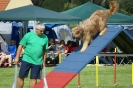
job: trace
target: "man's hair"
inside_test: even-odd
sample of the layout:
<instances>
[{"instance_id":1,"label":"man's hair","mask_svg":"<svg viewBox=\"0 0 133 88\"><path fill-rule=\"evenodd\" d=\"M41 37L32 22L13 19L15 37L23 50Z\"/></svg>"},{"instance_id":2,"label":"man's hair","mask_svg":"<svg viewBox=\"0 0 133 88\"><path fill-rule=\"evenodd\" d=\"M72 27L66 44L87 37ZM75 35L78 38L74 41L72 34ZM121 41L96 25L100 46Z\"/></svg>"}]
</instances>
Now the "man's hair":
<instances>
[{"instance_id":1,"label":"man's hair","mask_svg":"<svg viewBox=\"0 0 133 88\"><path fill-rule=\"evenodd\" d=\"M36 29L44 28L45 30L45 25L42 23L37 23L36 25Z\"/></svg>"}]
</instances>

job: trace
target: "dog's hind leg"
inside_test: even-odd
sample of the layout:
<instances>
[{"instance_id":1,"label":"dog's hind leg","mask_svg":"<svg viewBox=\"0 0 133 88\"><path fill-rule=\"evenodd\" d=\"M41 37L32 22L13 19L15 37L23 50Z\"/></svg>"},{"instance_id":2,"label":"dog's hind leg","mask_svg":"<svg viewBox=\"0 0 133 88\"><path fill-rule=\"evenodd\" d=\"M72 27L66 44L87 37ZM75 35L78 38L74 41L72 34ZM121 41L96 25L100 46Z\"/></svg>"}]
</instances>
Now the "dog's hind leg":
<instances>
[{"instance_id":1,"label":"dog's hind leg","mask_svg":"<svg viewBox=\"0 0 133 88\"><path fill-rule=\"evenodd\" d=\"M107 32L107 28L105 27L100 33L99 35L102 36Z\"/></svg>"},{"instance_id":2,"label":"dog's hind leg","mask_svg":"<svg viewBox=\"0 0 133 88\"><path fill-rule=\"evenodd\" d=\"M81 51L80 49L81 52L85 51L88 47L88 46L92 41L92 40L91 36L87 36L87 38L83 41L83 45Z\"/></svg>"}]
</instances>

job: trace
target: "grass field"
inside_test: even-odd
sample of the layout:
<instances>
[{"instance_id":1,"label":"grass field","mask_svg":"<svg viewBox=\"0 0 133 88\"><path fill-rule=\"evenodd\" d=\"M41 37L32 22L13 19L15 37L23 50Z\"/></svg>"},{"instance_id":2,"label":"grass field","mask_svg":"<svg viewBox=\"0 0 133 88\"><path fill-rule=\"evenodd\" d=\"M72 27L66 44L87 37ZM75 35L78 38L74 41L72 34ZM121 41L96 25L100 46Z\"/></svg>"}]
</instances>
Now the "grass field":
<instances>
[{"instance_id":1,"label":"grass field","mask_svg":"<svg viewBox=\"0 0 133 88\"><path fill-rule=\"evenodd\" d=\"M114 67L112 66L99 66L99 88L114 88ZM131 65L120 65L122 66L117 66L117 81L116 81L118 85L117 84L116 88L133 88L131 80ZM81 74L81 88L96 88L96 84L95 77L96 75L95 70L95 66L88 66L86 67L82 70L80 76ZM11 88L12 82L13 82L14 74L14 68L0 68L0 88ZM64 88L79 88L77 87L78 82L77 77L76 77ZM28 87L29 83L29 77L25 79L25 83L24 88L30 88ZM51 71L54 67L47 67L46 69L47 73Z\"/></svg>"}]
</instances>

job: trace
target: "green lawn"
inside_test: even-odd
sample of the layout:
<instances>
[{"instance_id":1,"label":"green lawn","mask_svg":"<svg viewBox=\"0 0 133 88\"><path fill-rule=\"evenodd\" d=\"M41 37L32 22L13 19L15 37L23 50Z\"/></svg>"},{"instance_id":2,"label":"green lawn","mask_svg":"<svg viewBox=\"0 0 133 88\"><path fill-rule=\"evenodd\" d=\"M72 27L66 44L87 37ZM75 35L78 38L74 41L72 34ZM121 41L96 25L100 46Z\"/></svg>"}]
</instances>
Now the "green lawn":
<instances>
[{"instance_id":1,"label":"green lawn","mask_svg":"<svg viewBox=\"0 0 133 88\"><path fill-rule=\"evenodd\" d=\"M114 88L114 74L113 76L114 71L114 67L112 66L99 66L99 88ZM117 66L117 84L119 84L115 87L117 88L133 88L131 80L131 65L120 65L122 66ZM96 88L96 83L95 78L96 74L95 71L95 66L88 66L82 70L81 75L81 87L84 88ZM12 82L13 82L14 74L14 68L0 68L0 88L11 88ZM66 87L67 88L77 88L78 84L77 86L78 81L76 76ZM29 77L25 79L25 83L24 88L28 88L29 82ZM47 67L46 69L47 73L51 71L54 67Z\"/></svg>"}]
</instances>

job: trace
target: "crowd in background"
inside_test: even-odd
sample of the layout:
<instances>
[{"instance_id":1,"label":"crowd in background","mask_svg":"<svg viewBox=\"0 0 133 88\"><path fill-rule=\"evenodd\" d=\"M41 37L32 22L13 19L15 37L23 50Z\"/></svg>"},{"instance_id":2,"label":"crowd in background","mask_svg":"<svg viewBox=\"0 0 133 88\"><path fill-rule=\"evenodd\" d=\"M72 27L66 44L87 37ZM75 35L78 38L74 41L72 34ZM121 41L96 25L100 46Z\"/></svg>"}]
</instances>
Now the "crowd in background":
<instances>
[{"instance_id":1,"label":"crowd in background","mask_svg":"<svg viewBox=\"0 0 133 88\"><path fill-rule=\"evenodd\" d=\"M55 63L56 64L60 63L59 62L59 56L57 56L61 53L65 54L64 55L63 58L65 58L67 56L76 49L79 45L79 41L77 39L75 42L70 40L68 40L66 44L64 40L57 41L59 40L57 39L49 38L48 49L46 63L47 65ZM1 48L0 46L0 67L10 67L10 68L12 67L16 52L17 48L16 43L14 40L11 40L11 44L10 45L6 45L8 50L8 52L3 52ZM22 53L20 56L20 58L22 58L23 52ZM0 45L2 42L3 41L0 41Z\"/></svg>"},{"instance_id":2,"label":"crowd in background","mask_svg":"<svg viewBox=\"0 0 133 88\"><path fill-rule=\"evenodd\" d=\"M68 40L65 44L65 41L64 40L60 40L60 41L57 39L49 38L48 47L48 53L47 51L48 55L47 53L46 65L57 64L59 64L59 54L62 54L62 59L66 58L66 56L67 56L72 52L79 46L79 42L78 40L74 41ZM8 52L3 52L0 46L0 67L3 66L13 67L12 66L15 56L15 54L17 49L16 42L13 40L11 40L11 44L9 45L7 45ZM113 57L100 56L99 59L100 63L105 64L112 65L113 63ZM111 43L100 52L113 52L115 47L117 47L112 43ZM21 58L22 58L23 52L22 53L20 57ZM2 42L3 41L0 41L0 45Z\"/></svg>"},{"instance_id":3,"label":"crowd in background","mask_svg":"<svg viewBox=\"0 0 133 88\"><path fill-rule=\"evenodd\" d=\"M57 41L59 40L57 39L55 39L55 40L51 38L49 38L48 53L46 61L47 66L49 64L54 64L52 63L58 64L59 62L59 55L61 52L63 57L61 58L65 58L67 56L76 49L79 45L79 41L78 40L74 41L68 40L66 44L64 40Z\"/></svg>"}]
</instances>

